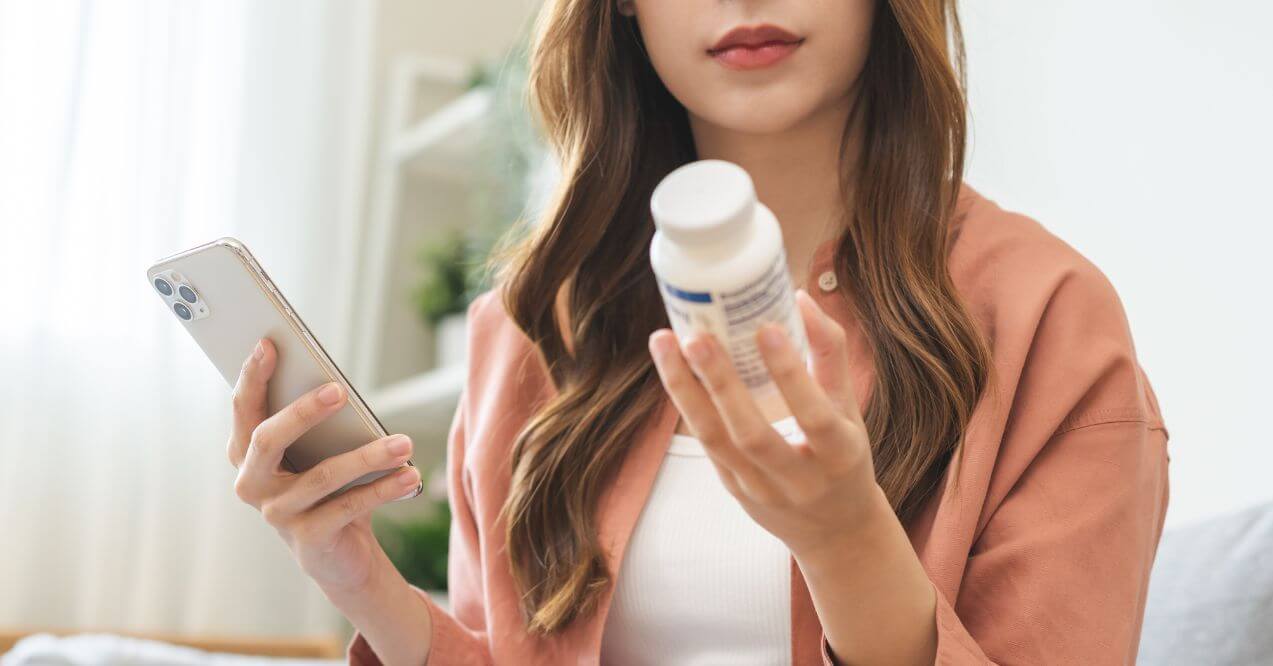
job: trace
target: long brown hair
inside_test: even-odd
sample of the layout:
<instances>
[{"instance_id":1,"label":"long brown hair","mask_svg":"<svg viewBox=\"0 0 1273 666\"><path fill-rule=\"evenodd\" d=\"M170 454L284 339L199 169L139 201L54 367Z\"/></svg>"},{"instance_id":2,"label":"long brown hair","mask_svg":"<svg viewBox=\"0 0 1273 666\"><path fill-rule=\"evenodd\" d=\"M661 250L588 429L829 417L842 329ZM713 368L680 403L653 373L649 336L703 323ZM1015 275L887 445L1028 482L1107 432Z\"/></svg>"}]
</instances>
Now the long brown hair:
<instances>
[{"instance_id":1,"label":"long brown hair","mask_svg":"<svg viewBox=\"0 0 1273 666\"><path fill-rule=\"evenodd\" d=\"M511 572L518 587L529 633L549 634L594 611L601 592L611 579L595 529L596 502L641 428L660 405L664 392L647 350L647 335L669 323L647 257L653 230L647 202L656 183L672 169L697 157L685 109L668 91L649 62L637 27L606 0L548 0L538 17L531 54L530 102L562 167L562 177L542 219L498 256L505 308L542 354L558 393L532 415L513 446L511 489L502 510ZM966 117L963 43L954 0L891 0L878 5L858 97L848 122L862 122L864 139L855 163L842 159L841 190L854 193L836 252L835 269L872 347L877 376L864 415L872 445L877 478L901 521L910 520L933 490L958 446L989 373L990 351L956 292L946 268L952 217L962 181ZM557 306L564 297L564 322Z\"/></svg>"}]
</instances>

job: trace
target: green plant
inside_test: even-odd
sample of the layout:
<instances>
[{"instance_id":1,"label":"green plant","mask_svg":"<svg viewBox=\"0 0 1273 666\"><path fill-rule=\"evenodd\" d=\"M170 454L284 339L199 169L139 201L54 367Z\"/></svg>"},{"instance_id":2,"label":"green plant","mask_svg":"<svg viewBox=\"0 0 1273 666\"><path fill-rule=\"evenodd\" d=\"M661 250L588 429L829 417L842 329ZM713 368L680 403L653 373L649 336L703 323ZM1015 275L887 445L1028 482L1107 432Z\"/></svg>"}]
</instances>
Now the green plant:
<instances>
[{"instance_id":1,"label":"green plant","mask_svg":"<svg viewBox=\"0 0 1273 666\"><path fill-rule=\"evenodd\" d=\"M549 152L534 121L525 96L529 73L530 36L527 32L502 56L479 65L471 78L472 86L489 91L491 104L481 123L482 129L473 154L474 166L469 208L473 225L468 231L471 254L480 265L504 240L511 229L524 234L537 218L546 185L543 176L553 171L545 168ZM492 276L478 267L471 273L470 294L475 296L487 287Z\"/></svg>"},{"instance_id":2,"label":"green plant","mask_svg":"<svg viewBox=\"0 0 1273 666\"><path fill-rule=\"evenodd\" d=\"M447 590L447 562L451 514L446 500L432 500L427 517L408 520L395 520L378 516L373 519L373 529L391 561L409 583L425 590Z\"/></svg>"},{"instance_id":3,"label":"green plant","mask_svg":"<svg viewBox=\"0 0 1273 666\"><path fill-rule=\"evenodd\" d=\"M443 232L421 247L418 260L423 273L412 294L416 307L426 321L433 325L447 315L463 313L468 303L489 286L490 278L484 261L507 230L528 216L533 172L542 161L546 149L540 140L523 96L527 80L528 36L523 36L517 44L497 60L477 63L470 69L465 88L489 90L492 101L489 112L482 118L480 137L471 158L474 166L468 205L469 219L461 231Z\"/></svg>"},{"instance_id":4,"label":"green plant","mask_svg":"<svg viewBox=\"0 0 1273 666\"><path fill-rule=\"evenodd\" d=\"M463 234L457 231L448 231L432 239L419 250L418 260L422 275L413 292L413 298L420 313L430 324L436 324L447 315L464 313L470 298L470 262L468 245Z\"/></svg>"}]
</instances>

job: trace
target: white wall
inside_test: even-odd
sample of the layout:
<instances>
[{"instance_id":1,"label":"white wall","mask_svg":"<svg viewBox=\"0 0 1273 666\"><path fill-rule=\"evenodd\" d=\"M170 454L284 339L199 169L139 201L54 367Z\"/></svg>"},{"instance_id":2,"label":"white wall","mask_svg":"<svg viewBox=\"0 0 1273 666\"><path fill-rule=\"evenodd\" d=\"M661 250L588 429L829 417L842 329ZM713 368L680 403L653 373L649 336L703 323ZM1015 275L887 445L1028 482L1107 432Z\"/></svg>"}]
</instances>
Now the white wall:
<instances>
[{"instance_id":1,"label":"white wall","mask_svg":"<svg viewBox=\"0 0 1273 666\"><path fill-rule=\"evenodd\" d=\"M1130 317L1139 356L1158 394L1170 435L1172 490L1169 527L1273 498L1273 448L1267 420L1273 362L1268 348L1273 226L1269 197L1273 175L1273 38L1273 4L1250 2L1123 1L1005 2L973 0L961 3L968 48L974 133L968 182L1001 205L1035 217L1098 264L1118 288Z\"/></svg>"}]
</instances>

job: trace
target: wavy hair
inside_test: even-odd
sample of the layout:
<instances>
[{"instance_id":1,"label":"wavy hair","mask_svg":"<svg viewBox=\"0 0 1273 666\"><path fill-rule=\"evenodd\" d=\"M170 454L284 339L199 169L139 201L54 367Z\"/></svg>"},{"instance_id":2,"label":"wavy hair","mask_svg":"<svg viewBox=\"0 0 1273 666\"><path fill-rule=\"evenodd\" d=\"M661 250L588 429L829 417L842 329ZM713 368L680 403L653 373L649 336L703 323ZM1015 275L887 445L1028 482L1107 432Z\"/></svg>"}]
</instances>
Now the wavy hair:
<instances>
[{"instance_id":1,"label":"wavy hair","mask_svg":"<svg viewBox=\"0 0 1273 666\"><path fill-rule=\"evenodd\" d=\"M511 238L496 256L505 308L543 356L557 393L531 416L513 446L511 487L500 514L505 524L510 571L519 588L527 632L547 635L594 611L603 589L612 581L595 529L596 503L637 434L661 403L663 388L647 351L648 334L669 324L647 255L654 230L647 203L656 183L671 170L697 157L685 108L668 92L647 58L639 31L609 0L547 0L536 21L527 91L533 111L563 170L557 190L530 233ZM953 216L963 176L966 126L964 47L954 0L880 0L857 98L847 122L861 122L864 140L855 158L841 158L841 188L846 193L846 222L836 245L835 269L871 345L877 375L864 414L879 483L902 522L912 519L933 491L960 445L971 414L988 380L991 352L952 284L947 265Z\"/></svg>"}]
</instances>

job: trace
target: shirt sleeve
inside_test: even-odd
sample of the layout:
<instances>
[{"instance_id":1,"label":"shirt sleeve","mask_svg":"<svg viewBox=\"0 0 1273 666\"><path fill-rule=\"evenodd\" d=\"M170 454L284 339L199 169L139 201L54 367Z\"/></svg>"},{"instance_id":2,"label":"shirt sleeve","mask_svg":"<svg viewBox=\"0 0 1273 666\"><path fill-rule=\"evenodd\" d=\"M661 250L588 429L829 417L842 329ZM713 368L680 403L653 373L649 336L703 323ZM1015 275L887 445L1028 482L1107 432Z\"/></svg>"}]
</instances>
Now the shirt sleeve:
<instances>
[{"instance_id":1,"label":"shirt sleeve","mask_svg":"<svg viewBox=\"0 0 1273 666\"><path fill-rule=\"evenodd\" d=\"M988 523L968 560L957 607L936 591L937 665L1074 663L1095 665L1135 663L1150 570L1161 530L1167 497L1166 429L1142 421L1110 421L1080 427L1055 435ZM822 648L824 666L838 666L824 633Z\"/></svg>"},{"instance_id":2,"label":"shirt sleeve","mask_svg":"<svg viewBox=\"0 0 1273 666\"><path fill-rule=\"evenodd\" d=\"M980 511L956 597L948 598L936 584L937 664L953 666L995 664L1128 664L1136 661L1150 573L1162 529L1168 498L1168 433L1149 381L1137 360L1121 303L1104 275L1089 266L1070 275L1053 294L1041 316L1012 401L1014 412L996 455L989 457L989 494ZM834 666L828 641L822 636L823 664Z\"/></svg>"},{"instance_id":3,"label":"shirt sleeve","mask_svg":"<svg viewBox=\"0 0 1273 666\"><path fill-rule=\"evenodd\" d=\"M440 606L424 591L413 587L426 601L431 620L430 649L426 665L457 664L493 664L485 624L484 599L480 568L479 534L472 510L472 493L464 470L465 434L465 396L462 394L449 431L447 455L447 493L452 515L449 534L448 571L448 599L454 614L448 612ZM361 633L356 632L347 648L347 663L358 666L378 666L382 663Z\"/></svg>"}]
</instances>

